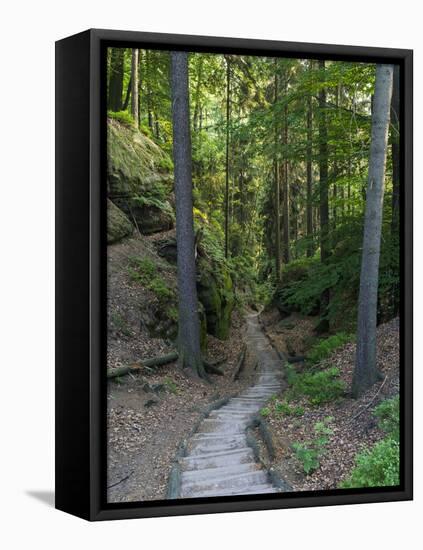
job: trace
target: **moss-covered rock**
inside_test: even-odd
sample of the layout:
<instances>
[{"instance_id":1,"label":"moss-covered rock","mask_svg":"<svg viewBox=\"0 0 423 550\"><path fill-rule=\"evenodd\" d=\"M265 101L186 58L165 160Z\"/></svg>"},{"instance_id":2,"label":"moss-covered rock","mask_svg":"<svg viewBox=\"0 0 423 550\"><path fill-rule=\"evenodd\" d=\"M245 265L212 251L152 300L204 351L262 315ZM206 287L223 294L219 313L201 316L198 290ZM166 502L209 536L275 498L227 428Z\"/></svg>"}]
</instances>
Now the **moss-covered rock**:
<instances>
[{"instance_id":1,"label":"moss-covered rock","mask_svg":"<svg viewBox=\"0 0 423 550\"><path fill-rule=\"evenodd\" d=\"M114 119L109 119L107 145L108 149L107 168L107 175L108 195L113 201L137 226L141 233L148 234L168 230L174 226L174 210L172 202L172 183L171 160L154 142L134 127L120 122Z\"/></svg>"},{"instance_id":2,"label":"moss-covered rock","mask_svg":"<svg viewBox=\"0 0 423 550\"><path fill-rule=\"evenodd\" d=\"M107 198L107 243L112 244L118 242L124 238L131 235L133 231L133 227L130 221L122 210L121 210Z\"/></svg>"},{"instance_id":3,"label":"moss-covered rock","mask_svg":"<svg viewBox=\"0 0 423 550\"><path fill-rule=\"evenodd\" d=\"M232 313L234 306L234 297L232 280L229 272L222 264L218 269L210 263L205 258L201 258L198 263L198 279L197 288L199 301L203 304L207 322L207 332L215 336L220 339L224 339L228 338Z\"/></svg>"}]
</instances>

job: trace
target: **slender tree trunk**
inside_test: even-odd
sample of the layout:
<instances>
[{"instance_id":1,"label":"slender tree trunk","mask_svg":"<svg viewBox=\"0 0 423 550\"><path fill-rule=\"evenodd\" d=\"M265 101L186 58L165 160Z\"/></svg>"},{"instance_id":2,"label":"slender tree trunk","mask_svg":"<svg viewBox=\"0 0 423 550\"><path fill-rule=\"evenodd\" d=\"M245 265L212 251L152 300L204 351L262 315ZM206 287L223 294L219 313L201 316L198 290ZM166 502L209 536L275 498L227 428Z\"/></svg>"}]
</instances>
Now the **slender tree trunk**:
<instances>
[{"instance_id":1,"label":"slender tree trunk","mask_svg":"<svg viewBox=\"0 0 423 550\"><path fill-rule=\"evenodd\" d=\"M275 149L274 154L274 174L275 196L275 264L275 273L276 281L280 283L281 277L281 245L280 238L281 234L280 213L280 190L279 169L279 165L277 157L277 147L279 142L278 135L277 116L274 117L275 131L275 140L274 145ZM276 105L278 98L278 85L277 64L277 60L275 57L274 95L274 104Z\"/></svg>"},{"instance_id":2,"label":"slender tree trunk","mask_svg":"<svg viewBox=\"0 0 423 550\"><path fill-rule=\"evenodd\" d=\"M399 65L394 65L392 97L391 106L391 141L392 163L392 216L391 229L394 236L399 236L399 204L400 196L399 192L400 186L400 148L399 135L400 127L399 123L400 111L400 94L399 71Z\"/></svg>"},{"instance_id":3,"label":"slender tree trunk","mask_svg":"<svg viewBox=\"0 0 423 550\"><path fill-rule=\"evenodd\" d=\"M283 199L283 260L285 264L288 264L290 260L290 221L289 208L290 210L289 201L289 174L288 151L288 107L285 102L284 111L284 117L283 136L282 134L284 150L283 175L283 185L282 189ZM285 72L285 98L287 94L288 75Z\"/></svg>"},{"instance_id":4,"label":"slender tree trunk","mask_svg":"<svg viewBox=\"0 0 423 550\"><path fill-rule=\"evenodd\" d=\"M326 91L324 85L322 85L319 92L319 171L320 227L320 248L321 262L325 264L328 260L330 254L329 239L329 218L328 195L328 151L326 113ZM323 332L328 330L329 324L326 318L328 312L329 300L329 289L327 289L321 294L320 305L320 314L323 318L320 323L320 330ZM319 68L322 73L324 82L325 60L319 60Z\"/></svg>"},{"instance_id":5,"label":"slender tree trunk","mask_svg":"<svg viewBox=\"0 0 423 550\"><path fill-rule=\"evenodd\" d=\"M131 70L131 113L134 120L135 127L138 127L139 115L139 103L138 99L139 89L139 79L138 75L139 61L139 49L132 49Z\"/></svg>"},{"instance_id":6,"label":"slender tree trunk","mask_svg":"<svg viewBox=\"0 0 423 550\"><path fill-rule=\"evenodd\" d=\"M308 243L307 248L307 256L310 257L314 255L313 238L313 226L312 203L312 98L310 93L307 98L307 161L306 168L307 188L306 211L306 231ZM311 59L309 62L309 70L312 71L313 67L313 63Z\"/></svg>"},{"instance_id":7,"label":"slender tree trunk","mask_svg":"<svg viewBox=\"0 0 423 550\"><path fill-rule=\"evenodd\" d=\"M230 61L229 57L226 57L226 150L225 173L225 245L225 257L228 258L229 252L229 216L230 212L229 197L229 189L230 167L229 161L230 139L230 92L231 94L230 85Z\"/></svg>"},{"instance_id":8,"label":"slender tree trunk","mask_svg":"<svg viewBox=\"0 0 423 550\"><path fill-rule=\"evenodd\" d=\"M112 48L110 65L109 88L108 109L112 111L117 112L122 110L123 77L124 73L124 55L125 51L124 48Z\"/></svg>"},{"instance_id":9,"label":"slender tree trunk","mask_svg":"<svg viewBox=\"0 0 423 550\"><path fill-rule=\"evenodd\" d=\"M146 50L146 68L145 72L146 76L146 91L147 109L148 125L151 131L155 130L154 129L152 110L151 87L151 63L150 54L149 50Z\"/></svg>"},{"instance_id":10,"label":"slender tree trunk","mask_svg":"<svg viewBox=\"0 0 423 550\"><path fill-rule=\"evenodd\" d=\"M386 160L391 98L392 93L393 65L377 65L375 90L372 119L372 130L365 214L358 310L356 364L353 377L352 392L354 397L358 397L378 379L378 374L376 360L376 334L379 264Z\"/></svg>"},{"instance_id":11,"label":"slender tree trunk","mask_svg":"<svg viewBox=\"0 0 423 550\"><path fill-rule=\"evenodd\" d=\"M131 96L132 80L132 76L131 76L129 81L128 84L124 102L123 101L122 110L125 111L126 111L128 107L130 98Z\"/></svg>"},{"instance_id":12,"label":"slender tree trunk","mask_svg":"<svg viewBox=\"0 0 423 550\"><path fill-rule=\"evenodd\" d=\"M194 132L198 131L199 127L199 120L201 108L200 107L200 95L202 79L203 65L204 58L201 54L198 63L197 81L196 85L195 94L194 107L193 124Z\"/></svg>"},{"instance_id":13,"label":"slender tree trunk","mask_svg":"<svg viewBox=\"0 0 423 550\"><path fill-rule=\"evenodd\" d=\"M179 364L183 367L189 367L194 373L203 378L207 378L201 356L200 339L200 326L196 282L195 243L193 217L192 179L191 166L191 148L189 102L188 65L188 54L184 52L171 52L172 119L173 123L173 146L176 212L177 263L178 277L178 320L178 342Z\"/></svg>"}]
</instances>

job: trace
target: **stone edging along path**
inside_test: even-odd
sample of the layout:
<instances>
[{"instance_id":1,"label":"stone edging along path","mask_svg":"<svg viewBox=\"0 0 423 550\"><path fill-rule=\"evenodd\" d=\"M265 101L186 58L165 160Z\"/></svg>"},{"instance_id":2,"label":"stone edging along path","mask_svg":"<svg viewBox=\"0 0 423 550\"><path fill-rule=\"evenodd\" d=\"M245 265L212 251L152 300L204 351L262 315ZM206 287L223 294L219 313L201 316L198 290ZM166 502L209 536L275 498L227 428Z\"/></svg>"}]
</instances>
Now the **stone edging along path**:
<instances>
[{"instance_id":1,"label":"stone edging along path","mask_svg":"<svg viewBox=\"0 0 423 550\"><path fill-rule=\"evenodd\" d=\"M259 376L256 383L236 396L227 400L203 419L183 450L179 455L171 476L167 498L186 498L273 493L284 491L282 483L275 483L267 471L255 461L253 449L248 445L247 430L251 425L254 418L268 399L282 388L282 361L263 332L258 320L258 315L248 315L247 320L247 333L246 337L248 349L257 359Z\"/></svg>"}]
</instances>

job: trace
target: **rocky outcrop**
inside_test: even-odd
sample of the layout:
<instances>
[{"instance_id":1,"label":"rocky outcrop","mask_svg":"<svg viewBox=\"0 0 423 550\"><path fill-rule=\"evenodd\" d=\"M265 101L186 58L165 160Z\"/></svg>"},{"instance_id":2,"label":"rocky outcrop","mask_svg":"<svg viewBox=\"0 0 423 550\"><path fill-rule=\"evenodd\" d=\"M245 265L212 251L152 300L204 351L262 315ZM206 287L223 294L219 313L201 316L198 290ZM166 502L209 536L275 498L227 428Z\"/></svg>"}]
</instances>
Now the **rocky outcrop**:
<instances>
[{"instance_id":1,"label":"rocky outcrop","mask_svg":"<svg viewBox=\"0 0 423 550\"><path fill-rule=\"evenodd\" d=\"M204 258L200 258L198 265L198 281L197 285L198 297L204 308L207 322L207 332L215 336L220 339L228 339L231 320L231 315L235 304L232 279L226 267L220 265L218 270L214 268L211 263L207 262Z\"/></svg>"},{"instance_id":2,"label":"rocky outcrop","mask_svg":"<svg viewBox=\"0 0 423 550\"><path fill-rule=\"evenodd\" d=\"M107 199L107 243L112 244L121 241L122 239L131 235L133 231L133 226L123 211L116 206L113 202Z\"/></svg>"},{"instance_id":3,"label":"rocky outcrop","mask_svg":"<svg viewBox=\"0 0 423 550\"><path fill-rule=\"evenodd\" d=\"M113 119L109 119L107 145L108 149L107 162L107 178L108 196L126 215L137 227L142 234L149 234L168 230L174 226L174 210L172 202L172 181L171 160L152 140L133 127L128 126Z\"/></svg>"}]
</instances>

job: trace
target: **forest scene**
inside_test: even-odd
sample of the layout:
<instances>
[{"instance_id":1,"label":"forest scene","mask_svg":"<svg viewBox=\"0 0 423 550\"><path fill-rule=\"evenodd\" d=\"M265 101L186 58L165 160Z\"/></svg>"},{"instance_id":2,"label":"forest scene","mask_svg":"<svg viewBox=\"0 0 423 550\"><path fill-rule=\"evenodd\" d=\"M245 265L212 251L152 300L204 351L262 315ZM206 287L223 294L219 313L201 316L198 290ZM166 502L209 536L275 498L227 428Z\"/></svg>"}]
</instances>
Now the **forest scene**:
<instances>
[{"instance_id":1,"label":"forest scene","mask_svg":"<svg viewBox=\"0 0 423 550\"><path fill-rule=\"evenodd\" d=\"M390 486L400 484L399 374L400 248L400 67L357 62L121 48L107 48L107 502L128 502Z\"/></svg>"}]
</instances>

